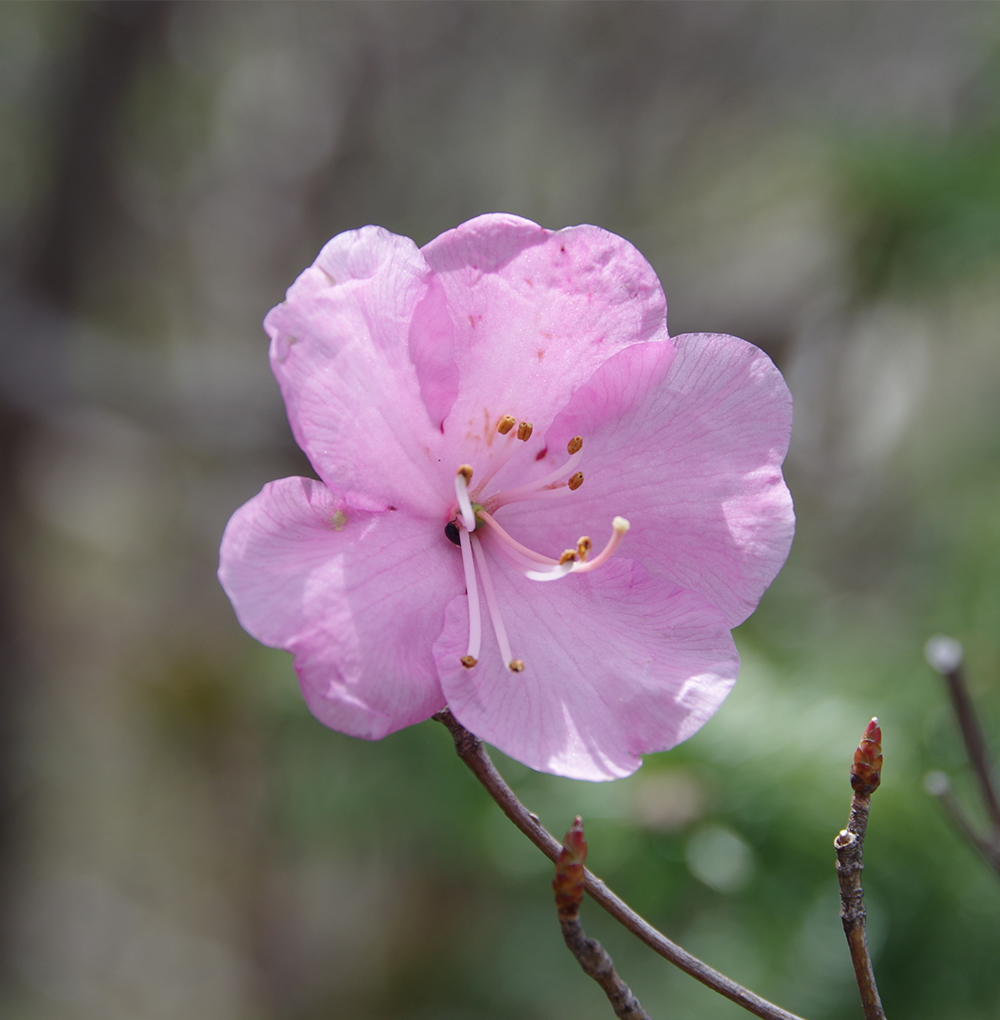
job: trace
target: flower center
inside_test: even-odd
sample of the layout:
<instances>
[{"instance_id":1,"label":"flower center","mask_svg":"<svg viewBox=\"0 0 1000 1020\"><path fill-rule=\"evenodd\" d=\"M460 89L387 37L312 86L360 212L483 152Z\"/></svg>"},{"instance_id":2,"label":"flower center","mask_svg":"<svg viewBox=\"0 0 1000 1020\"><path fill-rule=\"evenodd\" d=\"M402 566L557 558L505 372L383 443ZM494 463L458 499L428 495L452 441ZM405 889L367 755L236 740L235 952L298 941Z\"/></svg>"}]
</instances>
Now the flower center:
<instances>
[{"instance_id":1,"label":"flower center","mask_svg":"<svg viewBox=\"0 0 1000 1020\"><path fill-rule=\"evenodd\" d=\"M602 551L591 560L592 541L588 536L579 537L574 548L567 548L557 559L535 551L515 540L496 520L494 514L502 507L516 502L567 498L583 484L584 476L577 468L582 455L583 439L577 435L567 443L568 460L553 472L528 484L506 489L488 496L483 495L486 486L517 452L519 442L526 443L532 433L532 425L506 414L497 424L497 432L507 437L505 445L485 475L470 489L474 476L473 467L464 463L456 470L454 516L445 526L446 537L461 548L469 608L470 631L467 653L461 657L462 665L471 669L477 665L481 645L482 629L477 568L484 598L504 664L511 672L522 672L525 667L524 661L513 656L494 587L489 563L484 547L484 538L516 570L531 581L552 581L600 567L612 556L630 526L627 520L616 516L612 522L612 536Z\"/></svg>"}]
</instances>

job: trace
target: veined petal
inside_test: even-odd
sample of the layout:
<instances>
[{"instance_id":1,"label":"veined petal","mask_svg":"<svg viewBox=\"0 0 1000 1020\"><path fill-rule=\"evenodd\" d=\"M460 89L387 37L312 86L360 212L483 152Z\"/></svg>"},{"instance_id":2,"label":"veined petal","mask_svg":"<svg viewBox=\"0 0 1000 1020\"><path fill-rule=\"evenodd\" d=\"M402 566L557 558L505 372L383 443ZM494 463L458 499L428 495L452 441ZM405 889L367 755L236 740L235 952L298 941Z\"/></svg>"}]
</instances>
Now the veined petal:
<instances>
[{"instance_id":1,"label":"veined petal","mask_svg":"<svg viewBox=\"0 0 1000 1020\"><path fill-rule=\"evenodd\" d=\"M436 238L421 250L444 290L454 326L453 357L458 369L457 388L444 428L453 442L461 443L462 459L472 462L477 448L494 443L496 422L505 413L533 423L537 432L531 448L541 450L544 431L573 394L605 360L624 347L647 340L666 339L666 301L654 271L637 250L624 239L594 226L576 226L553 232L518 217L496 214L478 217Z\"/></svg>"},{"instance_id":2,"label":"veined petal","mask_svg":"<svg viewBox=\"0 0 1000 1020\"><path fill-rule=\"evenodd\" d=\"M232 516L221 546L219 577L244 628L262 643L291 651L307 704L321 722L342 732L372 740L429 717L445 705L427 635L441 631L447 599L462 588L461 561L442 538L438 525L394 511L372 513L348 507L321 483L306 478L287 478L271 483Z\"/></svg>"},{"instance_id":3,"label":"veined petal","mask_svg":"<svg viewBox=\"0 0 1000 1020\"><path fill-rule=\"evenodd\" d=\"M296 279L284 302L270 311L264 325L271 338L271 365L282 391L295 438L323 480L346 496L351 505L379 511L390 505L427 510L441 505L434 488L443 405L449 406L447 381L442 395L435 379L454 371L433 335L424 343L410 343L414 316L430 335L443 321L433 297L430 271L414 242L376 226L337 235L323 249L314 264Z\"/></svg>"},{"instance_id":4,"label":"veined petal","mask_svg":"<svg viewBox=\"0 0 1000 1020\"><path fill-rule=\"evenodd\" d=\"M629 348L601 367L555 422L546 439L554 448L576 433L584 436L586 483L571 499L551 504L543 521L528 508L512 507L503 523L535 548L557 546L578 533L602 534L614 513L628 518L632 526L622 552L685 588L698 592L723 611L731 627L745 620L787 557L794 531L794 512L780 469L788 446L792 414L791 397L779 372L764 353L744 340L722 335L692 334L673 338L678 354L664 371L665 352L654 344Z\"/></svg>"},{"instance_id":5,"label":"veined petal","mask_svg":"<svg viewBox=\"0 0 1000 1020\"><path fill-rule=\"evenodd\" d=\"M527 597L520 578L496 577L499 604L512 638L514 655L526 663L523 672L513 673L504 667L493 636L485 633L478 666L466 670L459 661L468 627L465 599L456 597L448 606L444 631L434 647L445 695L455 716L473 732L531 768L579 779L606 780L629 775L641 765L641 754L668 749L692 735L714 713L735 682L739 658L722 614L699 595L656 580L635 562L618 561L593 574L577 575L537 588Z\"/></svg>"}]
</instances>

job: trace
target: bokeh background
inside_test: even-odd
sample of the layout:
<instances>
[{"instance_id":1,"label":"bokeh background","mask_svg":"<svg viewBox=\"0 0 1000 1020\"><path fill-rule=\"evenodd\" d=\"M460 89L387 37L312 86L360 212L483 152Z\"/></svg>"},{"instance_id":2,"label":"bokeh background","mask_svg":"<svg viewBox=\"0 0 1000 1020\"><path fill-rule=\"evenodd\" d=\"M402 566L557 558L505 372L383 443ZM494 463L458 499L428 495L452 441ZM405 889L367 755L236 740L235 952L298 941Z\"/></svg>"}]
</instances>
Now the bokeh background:
<instances>
[{"instance_id":1,"label":"bokeh background","mask_svg":"<svg viewBox=\"0 0 1000 1020\"><path fill-rule=\"evenodd\" d=\"M271 478L310 471L290 438L259 321L330 235L373 221L422 242L482 211L512 211L553 227L591 221L630 238L658 269L670 303L670 331L730 331L764 347L788 376L798 415L787 471L800 521L789 563L738 638L745 665L735 694L696 738L617 784L589 785L537 775L496 755L519 795L559 834L579 811L587 821L593 868L666 933L758 992L813 1020L860 1016L840 924L831 840L847 818L849 756L872 714L885 728L885 780L875 799L866 855L870 940L890 1017L994 1019L1000 1010L1000 883L951 829L921 784L928 769L948 771L974 818L981 819L941 684L921 658L924 639L941 630L964 641L973 691L995 745L1000 732L1000 7L974 3L195 3L4 3L0 8L0 656L1 1016L15 1020L587 1020L611 1016L605 1000L561 945L545 860L505 821L455 757L446 731L431 721L370 746L325 730L306 713L286 655L261 648L240 631L214 578L218 541L229 514ZM632 941L590 906L583 915L654 1018L716 1020L745 1016Z\"/></svg>"}]
</instances>

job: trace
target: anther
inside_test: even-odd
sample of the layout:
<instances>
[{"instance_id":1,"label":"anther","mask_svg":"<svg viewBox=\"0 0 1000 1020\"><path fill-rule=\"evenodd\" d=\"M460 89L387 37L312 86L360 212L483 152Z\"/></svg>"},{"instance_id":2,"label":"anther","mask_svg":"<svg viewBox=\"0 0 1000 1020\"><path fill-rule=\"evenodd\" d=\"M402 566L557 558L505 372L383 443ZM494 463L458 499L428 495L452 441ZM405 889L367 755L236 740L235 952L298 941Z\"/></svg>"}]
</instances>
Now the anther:
<instances>
[{"instance_id":1,"label":"anther","mask_svg":"<svg viewBox=\"0 0 1000 1020\"><path fill-rule=\"evenodd\" d=\"M524 670L525 666L523 661L519 659L513 659L508 663L508 667L511 672L521 672Z\"/></svg>"},{"instance_id":2,"label":"anther","mask_svg":"<svg viewBox=\"0 0 1000 1020\"><path fill-rule=\"evenodd\" d=\"M578 558L582 561L584 561L591 550L592 546L592 542L589 536L583 536L578 540L577 547L577 552Z\"/></svg>"},{"instance_id":3,"label":"anther","mask_svg":"<svg viewBox=\"0 0 1000 1020\"><path fill-rule=\"evenodd\" d=\"M478 664L478 660L473 655L465 655L461 657L461 663L465 668L470 669L474 667Z\"/></svg>"},{"instance_id":4,"label":"anther","mask_svg":"<svg viewBox=\"0 0 1000 1020\"><path fill-rule=\"evenodd\" d=\"M563 565L569 562L575 561L578 558L577 550L567 549L561 555L559 559L559 565Z\"/></svg>"},{"instance_id":5,"label":"anther","mask_svg":"<svg viewBox=\"0 0 1000 1020\"><path fill-rule=\"evenodd\" d=\"M516 423L516 419L511 415L507 414L501 418L497 426L497 431L503 435L507 435L512 430Z\"/></svg>"},{"instance_id":6,"label":"anther","mask_svg":"<svg viewBox=\"0 0 1000 1020\"><path fill-rule=\"evenodd\" d=\"M577 436L568 441L567 447L567 452L571 455L576 454L582 448L583 440L581 436Z\"/></svg>"},{"instance_id":7,"label":"anther","mask_svg":"<svg viewBox=\"0 0 1000 1020\"><path fill-rule=\"evenodd\" d=\"M583 484L584 476L582 472L576 472L569 478L567 483L568 487L571 491L575 491Z\"/></svg>"},{"instance_id":8,"label":"anther","mask_svg":"<svg viewBox=\"0 0 1000 1020\"><path fill-rule=\"evenodd\" d=\"M467 464L462 464L457 470L456 474L463 477L467 486L471 482L473 475L473 468Z\"/></svg>"},{"instance_id":9,"label":"anther","mask_svg":"<svg viewBox=\"0 0 1000 1020\"><path fill-rule=\"evenodd\" d=\"M533 429L533 424L523 421L518 424L517 436L519 440L526 442L531 436Z\"/></svg>"}]
</instances>

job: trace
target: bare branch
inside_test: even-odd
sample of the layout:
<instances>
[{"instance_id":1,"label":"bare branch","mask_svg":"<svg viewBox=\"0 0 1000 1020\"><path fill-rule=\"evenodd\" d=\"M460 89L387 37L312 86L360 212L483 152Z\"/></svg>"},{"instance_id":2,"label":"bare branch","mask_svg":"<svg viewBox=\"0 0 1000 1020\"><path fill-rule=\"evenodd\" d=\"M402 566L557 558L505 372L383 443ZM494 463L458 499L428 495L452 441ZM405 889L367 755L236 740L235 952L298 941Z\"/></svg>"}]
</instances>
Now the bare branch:
<instances>
[{"instance_id":1,"label":"bare branch","mask_svg":"<svg viewBox=\"0 0 1000 1020\"><path fill-rule=\"evenodd\" d=\"M755 994L709 966L673 942L648 923L589 871L585 871L585 891L614 918L649 947L689 975L763 1020L803 1020ZM557 840L541 825L537 816L528 811L515 796L493 765L480 740L462 726L446 708L433 717L448 728L454 739L457 753L512 822L553 862L557 860L561 847Z\"/></svg>"},{"instance_id":2,"label":"bare branch","mask_svg":"<svg viewBox=\"0 0 1000 1020\"><path fill-rule=\"evenodd\" d=\"M610 956L596 940L587 938L578 918L584 892L587 847L581 819L578 815L568 833L556 862L556 874L553 883L559 918L565 943L585 973L596 981L605 992L618 1020L650 1020L627 984L618 976Z\"/></svg>"},{"instance_id":3,"label":"bare branch","mask_svg":"<svg viewBox=\"0 0 1000 1020\"><path fill-rule=\"evenodd\" d=\"M939 802L952 823L991 868L1000 875L1000 844L981 836L975 829L955 795L949 778L944 772L934 771L927 774L924 779L925 790Z\"/></svg>"},{"instance_id":4,"label":"bare branch","mask_svg":"<svg viewBox=\"0 0 1000 1020\"><path fill-rule=\"evenodd\" d=\"M1000 802L994 783L993 769L986 743L968 690L963 667L963 653L961 644L957 640L936 634L925 645L925 657L933 669L945 678L954 711L957 718L968 758L978 782L985 807L991 820L993 831L991 843L1000 843Z\"/></svg>"},{"instance_id":5,"label":"bare branch","mask_svg":"<svg viewBox=\"0 0 1000 1020\"><path fill-rule=\"evenodd\" d=\"M834 841L837 857L837 869L841 892L841 917L850 952L866 1020L886 1020L877 989L866 937L866 915L861 877L863 866L863 845L869 813L871 795L879 785L882 762L881 733L877 719L871 719L855 755L851 773L851 780L854 791L847 828L841 831Z\"/></svg>"}]
</instances>

